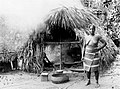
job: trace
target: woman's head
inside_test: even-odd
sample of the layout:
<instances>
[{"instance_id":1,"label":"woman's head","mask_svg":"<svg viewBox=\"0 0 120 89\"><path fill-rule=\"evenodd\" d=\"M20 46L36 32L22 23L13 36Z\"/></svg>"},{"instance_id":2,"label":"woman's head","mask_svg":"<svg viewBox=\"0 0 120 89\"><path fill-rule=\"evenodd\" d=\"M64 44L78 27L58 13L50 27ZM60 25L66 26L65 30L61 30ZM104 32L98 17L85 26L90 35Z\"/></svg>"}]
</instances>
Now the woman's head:
<instances>
[{"instance_id":1,"label":"woman's head","mask_svg":"<svg viewBox=\"0 0 120 89\"><path fill-rule=\"evenodd\" d=\"M93 25L91 25L90 29L90 33L91 35L95 35L95 33L96 27Z\"/></svg>"}]
</instances>

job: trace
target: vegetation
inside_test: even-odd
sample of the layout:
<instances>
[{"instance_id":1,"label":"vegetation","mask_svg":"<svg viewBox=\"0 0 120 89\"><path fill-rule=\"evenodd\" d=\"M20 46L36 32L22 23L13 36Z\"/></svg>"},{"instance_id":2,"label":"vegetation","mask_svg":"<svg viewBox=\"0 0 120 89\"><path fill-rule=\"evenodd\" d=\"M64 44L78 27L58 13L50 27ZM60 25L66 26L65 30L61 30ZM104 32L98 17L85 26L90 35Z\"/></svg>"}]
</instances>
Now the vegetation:
<instances>
[{"instance_id":1,"label":"vegetation","mask_svg":"<svg viewBox=\"0 0 120 89\"><path fill-rule=\"evenodd\" d=\"M99 18L101 19L101 26L107 33L117 46L119 46L120 38L120 32L119 27L120 29L119 21L120 23L119 19L120 21L119 15L120 17L120 9L119 11L120 7L120 3L119 0L82 0L83 5L89 9L92 9L93 13L94 14ZM87 7L85 3L89 4L87 5Z\"/></svg>"}]
</instances>

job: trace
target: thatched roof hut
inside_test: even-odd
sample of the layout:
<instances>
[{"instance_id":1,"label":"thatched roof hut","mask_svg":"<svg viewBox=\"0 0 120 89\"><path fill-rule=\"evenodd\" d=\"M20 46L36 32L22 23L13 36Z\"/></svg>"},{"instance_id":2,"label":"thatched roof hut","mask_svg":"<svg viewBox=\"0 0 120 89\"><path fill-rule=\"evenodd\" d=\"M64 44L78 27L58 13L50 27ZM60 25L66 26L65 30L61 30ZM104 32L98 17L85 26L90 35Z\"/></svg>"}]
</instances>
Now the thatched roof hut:
<instances>
[{"instance_id":1,"label":"thatched roof hut","mask_svg":"<svg viewBox=\"0 0 120 89\"><path fill-rule=\"evenodd\" d=\"M88 10L84 10L82 9L80 10L76 8L72 8L62 7L63 8L58 8L51 11L51 12L47 17L45 20L44 24L40 26L40 28L32 33L29 38L29 39L23 48L22 53L23 58L25 63L24 64L24 69L28 69L26 70L29 71L29 69L33 71L41 71L41 67L43 67L41 60L43 60L42 51L43 53L43 46L44 46L45 49L46 45L43 45L44 44L50 45L45 42L56 42L56 44L60 42L72 42L76 41L75 37L76 37L74 30L74 28L78 28L82 33L82 30L80 29L84 29L84 31L89 33L89 29L88 28L90 24L95 24L98 28L97 33L99 33L103 38L104 37L107 43L107 45L102 51L101 49L102 62L101 62L103 66L104 63L104 67L108 67L115 58L116 52L116 47L110 38L105 35L103 36L103 34L106 34L104 30L101 29L103 28L99 28L99 23L99 19L95 16Z\"/></svg>"}]
</instances>

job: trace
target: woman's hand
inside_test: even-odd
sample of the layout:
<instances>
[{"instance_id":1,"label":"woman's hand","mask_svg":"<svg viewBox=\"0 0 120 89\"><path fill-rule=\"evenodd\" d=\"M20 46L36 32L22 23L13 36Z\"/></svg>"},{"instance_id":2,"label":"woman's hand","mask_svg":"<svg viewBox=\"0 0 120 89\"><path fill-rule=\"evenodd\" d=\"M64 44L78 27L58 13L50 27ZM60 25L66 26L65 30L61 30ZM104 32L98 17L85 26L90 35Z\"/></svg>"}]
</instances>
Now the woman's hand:
<instances>
[{"instance_id":1,"label":"woman's hand","mask_svg":"<svg viewBox=\"0 0 120 89\"><path fill-rule=\"evenodd\" d=\"M82 61L84 62L84 60L85 62L84 57L82 57L81 60Z\"/></svg>"},{"instance_id":2,"label":"woman's hand","mask_svg":"<svg viewBox=\"0 0 120 89\"><path fill-rule=\"evenodd\" d=\"M98 52L99 51L99 47L95 47L94 50L94 52Z\"/></svg>"},{"instance_id":3,"label":"woman's hand","mask_svg":"<svg viewBox=\"0 0 120 89\"><path fill-rule=\"evenodd\" d=\"M101 39L100 40L102 43L102 45L96 49L99 51L104 48L107 44L105 40Z\"/></svg>"}]
</instances>

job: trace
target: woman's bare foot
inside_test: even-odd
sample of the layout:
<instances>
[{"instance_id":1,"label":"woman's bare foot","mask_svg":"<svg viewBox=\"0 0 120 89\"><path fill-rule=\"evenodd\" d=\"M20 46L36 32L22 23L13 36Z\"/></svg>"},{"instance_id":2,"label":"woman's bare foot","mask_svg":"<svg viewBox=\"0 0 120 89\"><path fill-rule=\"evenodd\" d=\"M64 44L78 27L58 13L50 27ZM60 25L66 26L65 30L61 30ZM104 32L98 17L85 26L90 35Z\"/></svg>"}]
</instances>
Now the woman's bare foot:
<instances>
[{"instance_id":1,"label":"woman's bare foot","mask_svg":"<svg viewBox=\"0 0 120 89\"><path fill-rule=\"evenodd\" d=\"M98 83L96 83L95 88L99 88L100 86L100 84Z\"/></svg>"},{"instance_id":2,"label":"woman's bare foot","mask_svg":"<svg viewBox=\"0 0 120 89\"><path fill-rule=\"evenodd\" d=\"M88 82L87 81L86 86L90 85L91 83L89 79Z\"/></svg>"}]
</instances>

